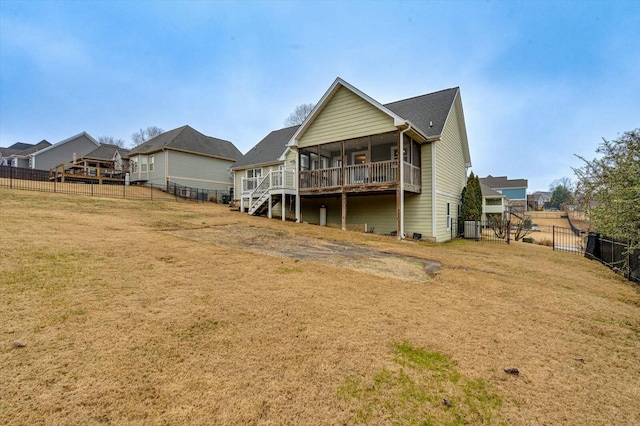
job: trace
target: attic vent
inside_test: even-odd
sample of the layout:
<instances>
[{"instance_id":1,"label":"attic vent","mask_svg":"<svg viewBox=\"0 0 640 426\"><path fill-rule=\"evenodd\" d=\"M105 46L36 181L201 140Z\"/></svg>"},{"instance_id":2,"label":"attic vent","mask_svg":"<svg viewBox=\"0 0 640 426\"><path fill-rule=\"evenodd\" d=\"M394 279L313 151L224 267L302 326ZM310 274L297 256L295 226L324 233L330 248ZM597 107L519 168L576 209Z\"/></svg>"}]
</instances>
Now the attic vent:
<instances>
[{"instance_id":1,"label":"attic vent","mask_svg":"<svg viewBox=\"0 0 640 426\"><path fill-rule=\"evenodd\" d=\"M434 122L430 121L429 126L430 128L433 127L433 123Z\"/></svg>"}]
</instances>

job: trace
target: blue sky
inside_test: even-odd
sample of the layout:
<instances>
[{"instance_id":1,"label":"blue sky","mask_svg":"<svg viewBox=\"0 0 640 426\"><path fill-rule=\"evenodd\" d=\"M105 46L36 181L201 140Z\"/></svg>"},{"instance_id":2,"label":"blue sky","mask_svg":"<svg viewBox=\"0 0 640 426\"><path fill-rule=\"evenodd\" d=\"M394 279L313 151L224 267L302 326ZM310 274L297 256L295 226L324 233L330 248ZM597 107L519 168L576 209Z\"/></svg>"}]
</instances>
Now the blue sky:
<instances>
[{"instance_id":1,"label":"blue sky","mask_svg":"<svg viewBox=\"0 0 640 426\"><path fill-rule=\"evenodd\" d=\"M552 180L572 175L571 166L580 165L573 153L592 158L602 137L611 139L640 125L640 2L614 1L488 1L362 2L54 1L0 1L0 147L19 141L33 143L46 139L54 143L85 130L95 137L109 135L130 141L132 132L153 125L168 130L187 124L208 135L232 141L244 153L272 130L283 127L284 118L300 103L316 103L338 76L383 103L457 86L461 89L474 173L529 179L529 191L546 190Z\"/></svg>"}]
</instances>

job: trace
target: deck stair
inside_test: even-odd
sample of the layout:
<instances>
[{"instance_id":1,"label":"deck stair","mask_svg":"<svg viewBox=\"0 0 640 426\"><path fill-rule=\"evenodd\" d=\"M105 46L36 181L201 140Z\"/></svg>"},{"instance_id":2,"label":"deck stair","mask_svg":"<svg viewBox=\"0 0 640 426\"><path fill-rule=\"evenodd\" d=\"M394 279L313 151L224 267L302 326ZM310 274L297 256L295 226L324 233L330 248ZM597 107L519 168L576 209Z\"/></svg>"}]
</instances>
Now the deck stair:
<instances>
[{"instance_id":1,"label":"deck stair","mask_svg":"<svg viewBox=\"0 0 640 426\"><path fill-rule=\"evenodd\" d=\"M248 212L251 215L258 215L262 214L267 210L283 200L283 194L295 194L294 180L295 176L293 172L287 172L279 170L277 171L271 171L264 176L256 179L252 181L253 189L249 190L247 197L249 201ZM269 206L269 199L271 199L271 206Z\"/></svg>"}]
</instances>

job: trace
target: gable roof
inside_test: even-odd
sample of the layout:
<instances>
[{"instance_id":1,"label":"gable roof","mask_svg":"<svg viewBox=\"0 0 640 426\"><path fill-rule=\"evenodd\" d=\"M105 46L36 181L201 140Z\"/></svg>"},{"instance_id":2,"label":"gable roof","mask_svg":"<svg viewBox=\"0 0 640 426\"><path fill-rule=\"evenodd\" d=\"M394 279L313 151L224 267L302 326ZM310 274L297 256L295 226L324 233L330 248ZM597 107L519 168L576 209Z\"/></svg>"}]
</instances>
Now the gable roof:
<instances>
[{"instance_id":1,"label":"gable roof","mask_svg":"<svg viewBox=\"0 0 640 426\"><path fill-rule=\"evenodd\" d=\"M121 156L127 156L130 150L122 148L116 145L110 144L100 144L100 146L94 150L80 157L80 158L100 160L104 160L108 161L113 160L116 152L119 151Z\"/></svg>"},{"instance_id":2,"label":"gable roof","mask_svg":"<svg viewBox=\"0 0 640 426\"><path fill-rule=\"evenodd\" d=\"M224 140L204 135L191 127L187 125L168 131L157 136L132 149L128 155L145 154L156 152L165 149L181 151L231 160L237 160L241 158L242 154L231 142Z\"/></svg>"},{"instance_id":3,"label":"gable roof","mask_svg":"<svg viewBox=\"0 0 640 426\"><path fill-rule=\"evenodd\" d=\"M338 90L343 87L355 94L375 108L386 114L394 120L394 126L402 126L407 121L395 113L388 108L355 87L338 77L329 88L311 112L299 127L292 137L288 145L291 146L296 146L296 141L309 127L315 120L320 113L331 100Z\"/></svg>"},{"instance_id":4,"label":"gable roof","mask_svg":"<svg viewBox=\"0 0 640 426\"><path fill-rule=\"evenodd\" d=\"M484 178L479 178L481 183L495 189L496 188L500 189L503 188L528 188L528 181L525 179L517 179L509 180L506 176L502 176L494 177L490 175Z\"/></svg>"},{"instance_id":5,"label":"gable roof","mask_svg":"<svg viewBox=\"0 0 640 426\"><path fill-rule=\"evenodd\" d=\"M85 131L82 132L52 145L45 141L49 146L45 147L44 149L40 149L34 152L30 153L30 155L34 156L48 151L54 149L59 146L74 140L80 137L84 136L88 139L98 147L101 144L90 135Z\"/></svg>"},{"instance_id":6,"label":"gable roof","mask_svg":"<svg viewBox=\"0 0 640 426\"><path fill-rule=\"evenodd\" d=\"M239 160L232 166L232 170L253 166L271 164L279 162L279 157L284 153L287 148L287 144L300 125L294 126L277 130L271 132L256 145L251 149Z\"/></svg>"},{"instance_id":7,"label":"gable roof","mask_svg":"<svg viewBox=\"0 0 640 426\"><path fill-rule=\"evenodd\" d=\"M386 104L384 106L407 120L429 138L435 138L441 135L446 121L450 111L454 104L455 98L459 91L459 87L455 87L431 93L406 99Z\"/></svg>"}]
</instances>

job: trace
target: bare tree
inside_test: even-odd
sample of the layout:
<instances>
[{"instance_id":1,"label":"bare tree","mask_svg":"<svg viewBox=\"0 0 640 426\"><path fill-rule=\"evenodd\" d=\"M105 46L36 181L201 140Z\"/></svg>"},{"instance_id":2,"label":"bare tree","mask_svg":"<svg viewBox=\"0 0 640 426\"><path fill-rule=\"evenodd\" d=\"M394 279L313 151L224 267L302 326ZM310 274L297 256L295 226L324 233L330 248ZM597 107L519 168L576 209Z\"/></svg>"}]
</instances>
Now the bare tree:
<instances>
[{"instance_id":1,"label":"bare tree","mask_svg":"<svg viewBox=\"0 0 640 426\"><path fill-rule=\"evenodd\" d=\"M115 145L121 148L126 148L126 144L127 145L125 140L119 138L117 139L112 136L101 136L97 139L100 144L108 144Z\"/></svg>"},{"instance_id":2,"label":"bare tree","mask_svg":"<svg viewBox=\"0 0 640 426\"><path fill-rule=\"evenodd\" d=\"M315 105L310 103L308 104L301 104L295 107L294 111L285 119L284 124L286 126L293 126L302 124L306 118L312 111Z\"/></svg>"},{"instance_id":3,"label":"bare tree","mask_svg":"<svg viewBox=\"0 0 640 426\"><path fill-rule=\"evenodd\" d=\"M138 131L132 134L132 141L134 146L137 146L165 132L164 130L156 126L150 126L145 129L141 129Z\"/></svg>"}]
</instances>

